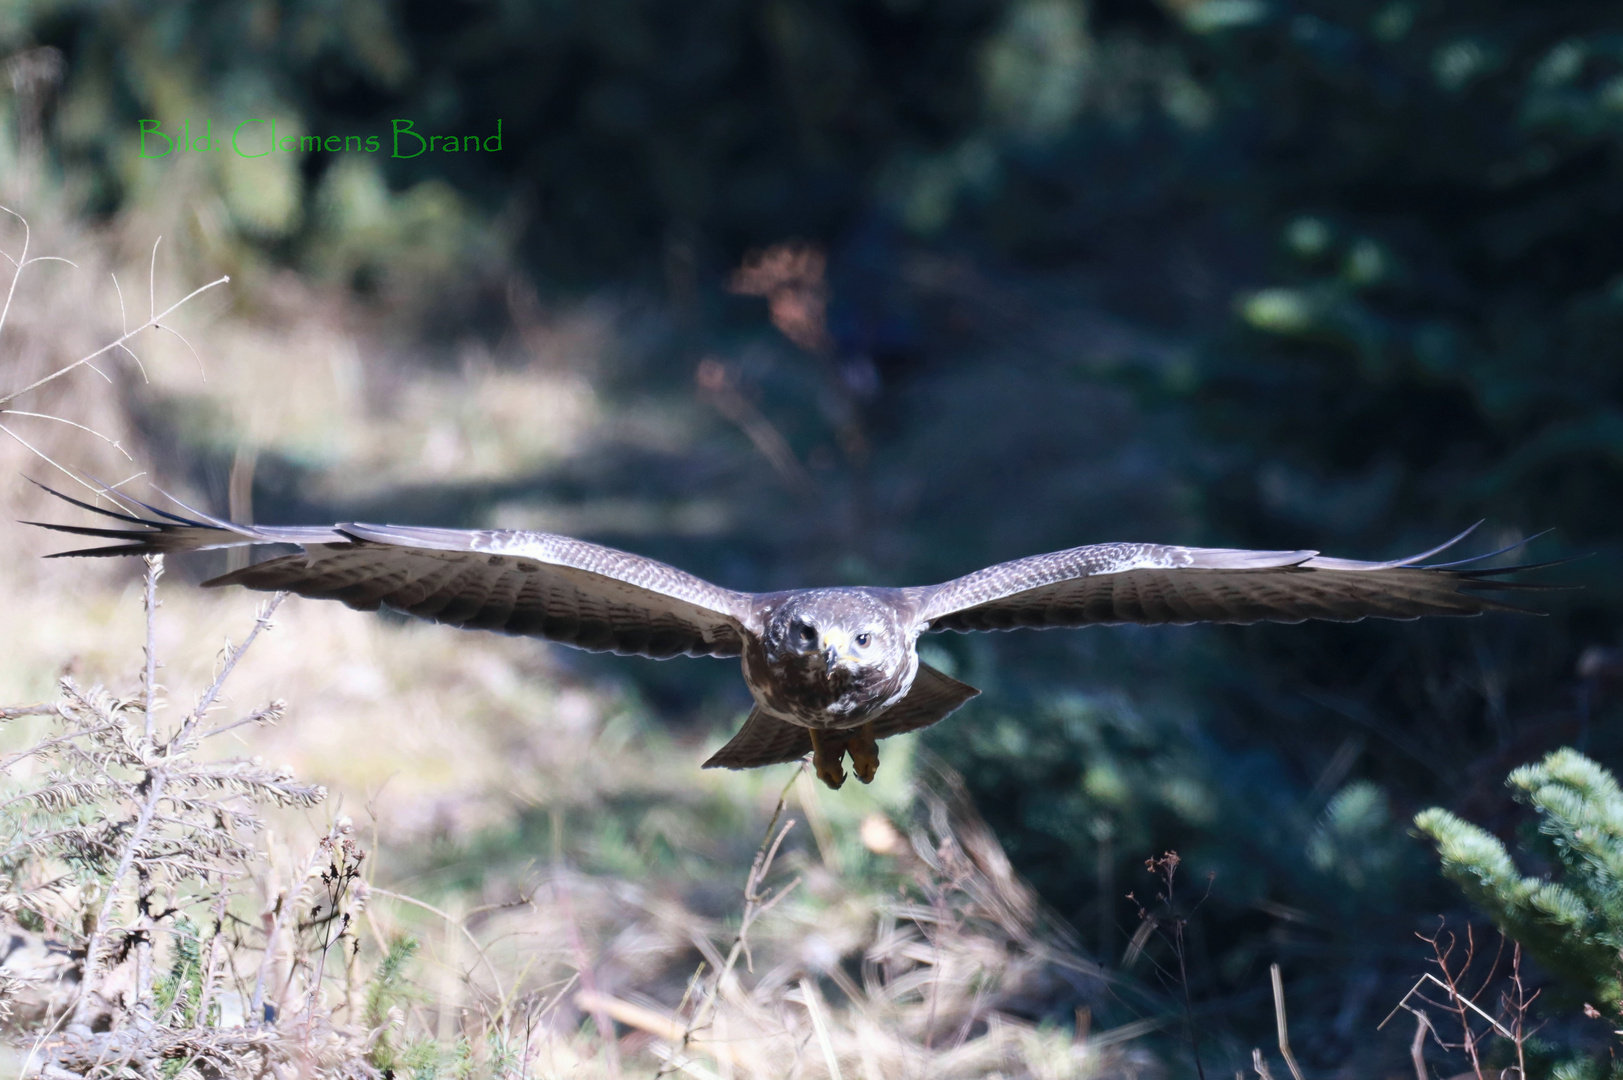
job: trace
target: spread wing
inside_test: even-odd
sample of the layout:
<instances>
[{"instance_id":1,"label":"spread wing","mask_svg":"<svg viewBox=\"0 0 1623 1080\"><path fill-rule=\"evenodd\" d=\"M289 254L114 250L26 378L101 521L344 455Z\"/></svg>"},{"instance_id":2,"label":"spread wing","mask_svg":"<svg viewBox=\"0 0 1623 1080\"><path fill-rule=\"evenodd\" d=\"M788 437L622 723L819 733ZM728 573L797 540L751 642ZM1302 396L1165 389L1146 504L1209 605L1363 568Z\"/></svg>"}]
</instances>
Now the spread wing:
<instances>
[{"instance_id":1,"label":"spread wing","mask_svg":"<svg viewBox=\"0 0 1623 1080\"><path fill-rule=\"evenodd\" d=\"M1485 590L1546 587L1497 580L1499 575L1535 566L1466 569L1489 554L1451 564L1419 565L1470 534L1468 530L1446 544L1410 558L1385 563L1325 557L1314 551L1259 551L1136 544L1097 544L998 564L945 583L913 590L927 631L973 631L1111 624L1299 622L1311 619L1354 621L1369 617L1412 619L1428 615L1473 615L1495 610L1525 610L1481 594Z\"/></svg>"},{"instance_id":2,"label":"spread wing","mask_svg":"<svg viewBox=\"0 0 1623 1080\"><path fill-rule=\"evenodd\" d=\"M655 560L558 535L531 531L446 529L357 524L311 527L240 526L195 512L186 518L122 497L132 512L113 512L52 492L74 505L122 522L123 528L31 523L58 531L120 542L62 553L50 557L137 555L263 544L294 544L304 549L206 581L205 586L232 585L338 601L366 612L386 606L435 622L544 638L588 650L664 658L679 655L738 656L742 650L742 629L749 612L749 595L728 590Z\"/></svg>"}]
</instances>

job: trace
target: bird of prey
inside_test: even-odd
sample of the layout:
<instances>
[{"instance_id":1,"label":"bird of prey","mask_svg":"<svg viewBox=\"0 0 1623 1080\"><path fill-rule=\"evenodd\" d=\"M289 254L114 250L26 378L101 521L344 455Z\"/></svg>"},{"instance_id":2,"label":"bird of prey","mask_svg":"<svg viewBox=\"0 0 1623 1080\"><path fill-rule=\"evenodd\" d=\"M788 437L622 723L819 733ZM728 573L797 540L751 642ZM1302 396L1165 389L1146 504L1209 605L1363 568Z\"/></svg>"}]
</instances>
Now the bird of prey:
<instances>
[{"instance_id":1,"label":"bird of prey","mask_svg":"<svg viewBox=\"0 0 1623 1080\"><path fill-rule=\"evenodd\" d=\"M729 590L655 560L572 538L535 531L451 529L353 523L291 527L237 525L189 509L184 517L108 491L120 509L108 510L53 492L78 507L118 521L121 527L31 523L58 531L118 542L51 556L145 555L268 544L294 545L302 549L213 578L205 586L235 585L338 601L365 612L387 607L431 621L537 637L591 651L669 658L680 655L742 658L743 676L755 703L741 730L703 766L740 769L791 761L812 753L817 776L833 789L844 784L846 754L861 782L871 782L879 763L877 740L937 723L980 692L919 661L916 644L921 634L1094 625L1343 621L1524 610L1483 595L1483 591L1535 587L1499 579L1520 567L1470 568L1484 556L1446 564L1420 565L1469 534L1411 558L1380 563L1328 557L1311 550L1266 551L1129 543L1094 544L997 564L941 584L909 588L837 587L754 593Z\"/></svg>"}]
</instances>

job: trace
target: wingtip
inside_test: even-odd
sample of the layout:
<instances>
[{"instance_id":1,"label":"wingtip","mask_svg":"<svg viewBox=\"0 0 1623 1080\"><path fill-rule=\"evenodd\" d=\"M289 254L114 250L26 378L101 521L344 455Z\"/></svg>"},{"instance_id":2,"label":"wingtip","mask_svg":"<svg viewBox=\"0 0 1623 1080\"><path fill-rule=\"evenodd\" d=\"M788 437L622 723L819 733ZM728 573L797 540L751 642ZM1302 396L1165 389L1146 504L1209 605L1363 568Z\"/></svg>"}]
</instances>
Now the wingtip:
<instances>
[{"instance_id":1,"label":"wingtip","mask_svg":"<svg viewBox=\"0 0 1623 1080\"><path fill-rule=\"evenodd\" d=\"M204 524L218 529L233 530L236 526L232 523L197 509L184 502L165 490L154 484L153 489L186 512L194 515L195 520L190 520L142 503L141 505L178 523L190 525Z\"/></svg>"},{"instance_id":2,"label":"wingtip","mask_svg":"<svg viewBox=\"0 0 1623 1080\"><path fill-rule=\"evenodd\" d=\"M1449 540L1426 551L1392 563L1391 567L1413 567L1422 562L1453 547L1471 535L1486 522L1486 518L1477 521Z\"/></svg>"},{"instance_id":3,"label":"wingtip","mask_svg":"<svg viewBox=\"0 0 1623 1080\"><path fill-rule=\"evenodd\" d=\"M1493 551L1445 563L1432 564L1419 568L1438 570L1467 566L1524 547L1545 536L1549 535L1556 530L1552 527L1518 540ZM1522 567L1502 568L1505 570L1529 568L1535 564L1528 564ZM1553 562L1539 565L1553 565L1557 562L1568 560L1557 560Z\"/></svg>"},{"instance_id":4,"label":"wingtip","mask_svg":"<svg viewBox=\"0 0 1623 1080\"><path fill-rule=\"evenodd\" d=\"M24 479L51 495L72 505L96 514L132 523L147 524L143 519L126 513L111 510L86 502L63 493L36 479L25 475ZM101 492L118 505L118 499L122 497L111 492L111 488Z\"/></svg>"}]
</instances>

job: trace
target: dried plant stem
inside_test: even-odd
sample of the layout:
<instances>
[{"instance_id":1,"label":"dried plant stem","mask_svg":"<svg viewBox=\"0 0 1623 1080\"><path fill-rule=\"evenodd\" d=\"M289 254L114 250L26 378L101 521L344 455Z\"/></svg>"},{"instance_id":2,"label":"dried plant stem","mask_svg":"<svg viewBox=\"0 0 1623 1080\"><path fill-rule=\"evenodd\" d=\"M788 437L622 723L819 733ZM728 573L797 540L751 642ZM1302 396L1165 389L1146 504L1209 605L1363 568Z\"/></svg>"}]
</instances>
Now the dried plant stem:
<instances>
[{"instance_id":1,"label":"dried plant stem","mask_svg":"<svg viewBox=\"0 0 1623 1080\"><path fill-rule=\"evenodd\" d=\"M23 225L24 237L21 253L16 259L6 258L14 264L14 273L7 292L4 305L0 307L0 331L3 329L11 307L22 271L28 265L27 254L31 239L31 229L25 217L8 208L0 205L0 209L16 218Z\"/></svg>"},{"instance_id":2,"label":"dried plant stem","mask_svg":"<svg viewBox=\"0 0 1623 1080\"><path fill-rule=\"evenodd\" d=\"M456 929L472 946L475 952L489 973L496 990L497 1001L507 1001L507 995L498 972L477 939L462 921L438 907L413 897L375 886L371 886L369 890L370 894L389 898L418 907L442 919L447 925Z\"/></svg>"},{"instance_id":3,"label":"dried plant stem","mask_svg":"<svg viewBox=\"0 0 1623 1080\"><path fill-rule=\"evenodd\" d=\"M269 911L270 921L266 931L266 942L250 1002L248 1020L253 1025L263 1024L266 991L282 948L282 933L290 913L294 912L301 885L310 878L316 866L317 853L313 852L292 874L287 888L277 896L273 909ZM289 965L288 978L275 988L276 999L273 1003L278 1019L285 1011L285 996L290 987L293 967Z\"/></svg>"},{"instance_id":4,"label":"dried plant stem","mask_svg":"<svg viewBox=\"0 0 1623 1080\"><path fill-rule=\"evenodd\" d=\"M1541 991L1535 991L1533 995L1527 995L1520 971L1521 946L1518 941L1513 948L1511 983L1514 991L1514 998L1507 1003L1514 1017L1513 1025L1514 1031L1513 1040L1516 1048L1517 1058L1518 1080L1526 1080L1527 1074L1525 1060L1525 1044L1528 1034L1525 1029L1527 1014L1534 1000L1540 995Z\"/></svg>"},{"instance_id":5,"label":"dried plant stem","mask_svg":"<svg viewBox=\"0 0 1623 1080\"><path fill-rule=\"evenodd\" d=\"M165 749L184 743L212 707L237 664L252 645L260 633L272 626L272 617L287 596L287 592L277 592L260 607L253 626L240 644L227 649L226 658L213 682L200 698L192 713L188 716L177 733L169 742Z\"/></svg>"},{"instance_id":6,"label":"dried plant stem","mask_svg":"<svg viewBox=\"0 0 1623 1080\"><path fill-rule=\"evenodd\" d=\"M226 908L230 895L223 885L213 908L214 926L202 964L202 987L197 1008L197 1015L199 1024L207 1024L209 1008L212 1003L220 952Z\"/></svg>"},{"instance_id":7,"label":"dried plant stem","mask_svg":"<svg viewBox=\"0 0 1623 1080\"><path fill-rule=\"evenodd\" d=\"M0 708L0 720L7 720L36 715L49 715L58 712L57 706L53 703L40 703L32 705ZM34 748L5 760L8 764L32 753ZM71 738L71 735L63 738Z\"/></svg>"},{"instance_id":8,"label":"dried plant stem","mask_svg":"<svg viewBox=\"0 0 1623 1080\"><path fill-rule=\"evenodd\" d=\"M104 733L113 729L115 725L110 724L97 727L74 731L42 741L26 749L0 760L0 772L7 770L17 762L78 738ZM24 712L20 710L15 715L46 715L60 712L56 707L47 710Z\"/></svg>"},{"instance_id":9,"label":"dried plant stem","mask_svg":"<svg viewBox=\"0 0 1623 1080\"><path fill-rule=\"evenodd\" d=\"M831 1080L843 1080L826 1021L823 1014L816 989L805 978L799 981L799 989L810 1017Z\"/></svg>"},{"instance_id":10,"label":"dried plant stem","mask_svg":"<svg viewBox=\"0 0 1623 1080\"><path fill-rule=\"evenodd\" d=\"M111 343L19 389L0 397L0 405L4 405L67 374L81 366L87 365L96 358L120 348L139 333L149 328L162 328L161 320L174 312L197 296L215 287L230 282L229 276L224 276L196 289L172 305Z\"/></svg>"},{"instance_id":11,"label":"dried plant stem","mask_svg":"<svg viewBox=\"0 0 1623 1080\"><path fill-rule=\"evenodd\" d=\"M800 883L798 877L776 892L762 892L760 887L794 821L790 820L778 828L790 791L808 765L803 760L781 790L760 846L754 856L744 889L744 903L739 929L721 966L714 971L706 986L698 1006L683 1029L679 1045L673 1049L672 1055L655 1073L656 1080L680 1068L697 1032L704 1029L711 1023L722 986L734 969L740 957L744 956L749 966L747 937L749 929L758 918L788 895Z\"/></svg>"},{"instance_id":12,"label":"dried plant stem","mask_svg":"<svg viewBox=\"0 0 1623 1080\"><path fill-rule=\"evenodd\" d=\"M145 668L143 686L144 737L146 749L150 750L154 738L156 695L156 671L158 664L156 653L156 614L159 603L157 596L157 584L163 573L163 554L147 555L144 560L146 567L144 599L146 626L144 649Z\"/></svg>"},{"instance_id":13,"label":"dried plant stem","mask_svg":"<svg viewBox=\"0 0 1623 1080\"><path fill-rule=\"evenodd\" d=\"M1426 1037L1431 1027L1429 1019L1424 1011L1419 1009L1412 1009L1417 1021L1415 1034L1410 1047L1411 1060L1416 1073L1416 1080L1430 1080L1424 1061L1424 1048Z\"/></svg>"},{"instance_id":14,"label":"dried plant stem","mask_svg":"<svg viewBox=\"0 0 1623 1080\"><path fill-rule=\"evenodd\" d=\"M1520 945L1511 942L1512 950L1508 990L1501 990L1496 1016L1477 1003L1497 976L1508 939L1501 933L1499 946L1475 990L1470 992L1465 984L1479 965L1473 930L1466 928L1464 961L1455 961L1459 939L1441 924L1433 936L1417 935L1432 948L1438 974L1424 973L1376 1028L1381 1029L1401 1010L1415 1015L1417 1025L1410 1053L1418 1080L1427 1080L1422 1050L1429 1035L1444 1052L1463 1050L1470 1061L1470 1070L1462 1075L1481 1078L1494 1070L1484 1071L1481 1052L1484 1040L1494 1033L1515 1046L1518 1075L1524 1075L1527 1014L1539 992L1528 994L1520 976ZM1452 1016L1461 1033L1459 1042L1446 1041L1423 1008L1410 1002L1415 998ZM1427 997L1422 991L1429 984L1446 992L1443 1000ZM1476 1019L1484 1020L1488 1027L1479 1032L1472 1027Z\"/></svg>"},{"instance_id":15,"label":"dried plant stem","mask_svg":"<svg viewBox=\"0 0 1623 1080\"><path fill-rule=\"evenodd\" d=\"M107 892L87 944L79 1000L74 1012L75 1022L88 1025L95 1009L95 992L98 988L105 957L109 932L122 882L129 873L138 852L145 842L158 804L167 783L167 775L161 770L154 770L146 776L147 793L128 839L122 847L118 864L107 885Z\"/></svg>"},{"instance_id":16,"label":"dried plant stem","mask_svg":"<svg viewBox=\"0 0 1623 1080\"><path fill-rule=\"evenodd\" d=\"M1397 1012L1406 1007L1409 998L1427 982L1432 982L1449 993L1451 1001L1455 1001L1454 1009L1463 1010L1468 1009L1485 1019L1497 1033L1507 1039L1514 1040L1515 1035L1497 1019L1480 1008L1474 1001L1461 995L1447 983L1428 972L1416 983L1387 1017L1377 1026L1377 1030L1384 1026Z\"/></svg>"},{"instance_id":17,"label":"dried plant stem","mask_svg":"<svg viewBox=\"0 0 1623 1080\"><path fill-rule=\"evenodd\" d=\"M1290 1047L1281 969L1279 963L1272 963L1270 969L1279 1049L1294 1079L1303 1080L1303 1075L1297 1064Z\"/></svg>"}]
</instances>

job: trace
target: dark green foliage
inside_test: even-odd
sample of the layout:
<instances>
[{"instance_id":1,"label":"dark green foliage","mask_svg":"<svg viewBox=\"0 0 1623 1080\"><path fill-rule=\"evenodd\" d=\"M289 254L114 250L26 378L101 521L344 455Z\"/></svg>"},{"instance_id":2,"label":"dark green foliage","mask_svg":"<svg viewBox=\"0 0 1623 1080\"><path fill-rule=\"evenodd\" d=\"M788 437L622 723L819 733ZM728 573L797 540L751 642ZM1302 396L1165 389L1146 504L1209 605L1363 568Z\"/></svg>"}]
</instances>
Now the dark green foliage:
<instances>
[{"instance_id":1,"label":"dark green foliage","mask_svg":"<svg viewBox=\"0 0 1623 1080\"><path fill-rule=\"evenodd\" d=\"M1550 1074L1552 1080L1616 1080L1623 1072L1623 1068L1614 1063L1609 1067L1597 1058L1590 1057L1570 1060L1555 1065Z\"/></svg>"},{"instance_id":2,"label":"dark green foliage","mask_svg":"<svg viewBox=\"0 0 1623 1080\"><path fill-rule=\"evenodd\" d=\"M364 1017L367 1026L380 1032L369 1055L369 1061L381 1071L398 1070L406 1075L414 1075L423 1068L425 1049L431 1062L436 1049L432 1046L412 1045L402 1048L397 1047L393 1037L395 1033L390 1011L405 1004L414 994L407 977L407 970L420 948L420 942L415 938L403 936L393 939L367 988Z\"/></svg>"},{"instance_id":3,"label":"dark green foliage","mask_svg":"<svg viewBox=\"0 0 1623 1080\"><path fill-rule=\"evenodd\" d=\"M1613 774L1574 750L1564 748L1548 755L1541 764L1519 767L1507 779L1517 798L1538 814L1538 834L1546 840L1541 846L1561 870L1559 879L1523 875L1499 838L1441 808L1429 809L1416 816L1416 825L1437 843L1444 873L1463 887L1469 899L1582 998L1615 1012L1623 1002L1619 952L1623 945L1623 794Z\"/></svg>"},{"instance_id":4,"label":"dark green foliage","mask_svg":"<svg viewBox=\"0 0 1623 1080\"><path fill-rule=\"evenodd\" d=\"M176 1026L191 1028L198 1021L197 1012L203 992L202 944L198 927L185 915L176 918L171 928L172 940L169 972L157 978L154 989L155 1008L160 1016L168 1014L174 1008Z\"/></svg>"},{"instance_id":5,"label":"dark green foliage","mask_svg":"<svg viewBox=\"0 0 1623 1080\"><path fill-rule=\"evenodd\" d=\"M1047 897L1074 897L1066 910L1097 955L1118 960L1137 926L1127 891L1153 896L1141 854L1157 843L1175 847L1183 857L1183 894L1197 898L1210 887L1199 918L1210 962L1193 973L1203 993L1251 986L1281 948L1339 956L1337 977L1380 958L1374 936L1398 908L1398 898L1427 892L1427 867L1396 828L1387 795L1371 782L1325 774L1327 791L1295 788L1279 755L1259 748L1223 745L1166 702L1133 704L1124 696L1070 694L1009 714L977 701L971 714L931 736L931 743L963 770L1014 859ZM1259 909L1301 913L1288 921L1259 917Z\"/></svg>"}]
</instances>

